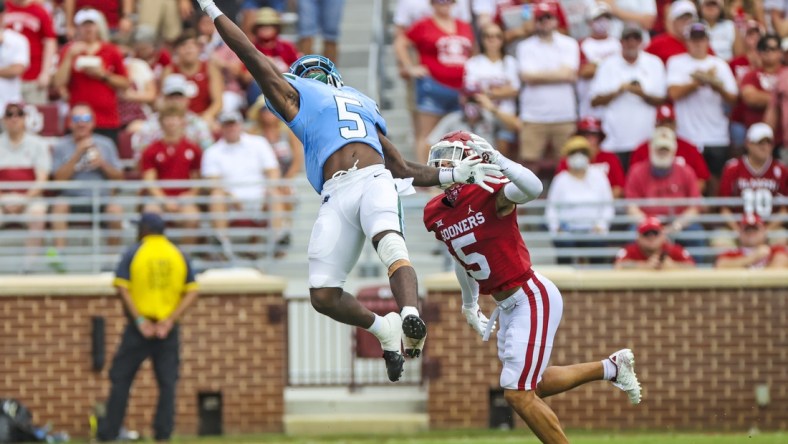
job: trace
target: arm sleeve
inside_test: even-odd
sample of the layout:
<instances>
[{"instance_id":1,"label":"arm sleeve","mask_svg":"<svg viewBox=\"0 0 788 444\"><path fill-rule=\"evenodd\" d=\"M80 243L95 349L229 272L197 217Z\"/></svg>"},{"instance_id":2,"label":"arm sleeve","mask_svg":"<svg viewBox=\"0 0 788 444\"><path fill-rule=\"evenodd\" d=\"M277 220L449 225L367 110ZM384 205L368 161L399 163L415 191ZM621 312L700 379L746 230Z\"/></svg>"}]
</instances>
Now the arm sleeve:
<instances>
[{"instance_id":1,"label":"arm sleeve","mask_svg":"<svg viewBox=\"0 0 788 444\"><path fill-rule=\"evenodd\" d=\"M461 291L463 303L463 308L472 308L478 304L478 299L479 289L478 284L475 280L468 276L467 272L458 261L455 260L455 273L461 288Z\"/></svg>"},{"instance_id":2,"label":"arm sleeve","mask_svg":"<svg viewBox=\"0 0 788 444\"><path fill-rule=\"evenodd\" d=\"M506 198L515 203L519 204L523 204L533 200L539 197L543 190L543 185L541 181L533 172L519 164L502 156L498 163L501 167L501 171L511 182L504 186L503 191Z\"/></svg>"},{"instance_id":3,"label":"arm sleeve","mask_svg":"<svg viewBox=\"0 0 788 444\"><path fill-rule=\"evenodd\" d=\"M139 244L137 244L127 250L121 257L120 261L116 267L115 278L113 282L113 286L120 287L129 288L130 278L130 269L131 263L139 247Z\"/></svg>"}]
</instances>

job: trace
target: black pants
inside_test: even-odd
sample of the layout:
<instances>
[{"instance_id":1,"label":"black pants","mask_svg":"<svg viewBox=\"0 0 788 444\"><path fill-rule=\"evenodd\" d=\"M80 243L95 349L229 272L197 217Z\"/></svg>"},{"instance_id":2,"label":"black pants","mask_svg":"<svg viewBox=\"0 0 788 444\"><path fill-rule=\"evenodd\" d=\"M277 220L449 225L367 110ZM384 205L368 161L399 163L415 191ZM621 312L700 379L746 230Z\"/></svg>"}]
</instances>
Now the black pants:
<instances>
[{"instance_id":1,"label":"black pants","mask_svg":"<svg viewBox=\"0 0 788 444\"><path fill-rule=\"evenodd\" d=\"M159 397L153 425L155 440L169 440L174 427L175 396L179 365L179 337L177 324L165 339L145 339L133 323L129 323L124 332L109 373L111 389L106 408L106 416L100 423L97 437L101 440L113 440L117 438L126 412L130 389L139 367L146 358L151 357L159 392Z\"/></svg>"}]
</instances>

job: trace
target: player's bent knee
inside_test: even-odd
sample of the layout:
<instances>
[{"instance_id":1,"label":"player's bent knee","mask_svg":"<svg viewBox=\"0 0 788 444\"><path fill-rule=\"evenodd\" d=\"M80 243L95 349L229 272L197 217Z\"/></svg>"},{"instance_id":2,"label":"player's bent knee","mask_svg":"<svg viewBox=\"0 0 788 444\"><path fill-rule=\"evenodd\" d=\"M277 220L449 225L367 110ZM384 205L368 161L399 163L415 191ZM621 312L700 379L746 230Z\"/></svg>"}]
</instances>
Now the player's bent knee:
<instances>
[{"instance_id":1,"label":"player's bent knee","mask_svg":"<svg viewBox=\"0 0 788 444\"><path fill-rule=\"evenodd\" d=\"M390 277L399 269L406 266L411 266L407 249L404 239L399 233L390 232L382 237L378 242L376 248L378 254L381 260L388 270L388 276Z\"/></svg>"},{"instance_id":2,"label":"player's bent knee","mask_svg":"<svg viewBox=\"0 0 788 444\"><path fill-rule=\"evenodd\" d=\"M338 288L312 288L310 291L310 300L311 304L316 311L323 313L331 310L331 309L341 297L342 293L342 289Z\"/></svg>"}]
</instances>

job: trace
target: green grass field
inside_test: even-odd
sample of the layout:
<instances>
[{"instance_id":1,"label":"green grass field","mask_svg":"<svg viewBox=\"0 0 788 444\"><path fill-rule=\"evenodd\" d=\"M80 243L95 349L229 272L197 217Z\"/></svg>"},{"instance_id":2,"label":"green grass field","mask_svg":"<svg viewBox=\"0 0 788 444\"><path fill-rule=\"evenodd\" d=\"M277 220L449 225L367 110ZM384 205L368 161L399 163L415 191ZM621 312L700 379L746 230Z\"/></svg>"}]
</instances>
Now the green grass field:
<instances>
[{"instance_id":1,"label":"green grass field","mask_svg":"<svg viewBox=\"0 0 788 444\"><path fill-rule=\"evenodd\" d=\"M207 444L212 443L272 443L295 444L480 444L535 443L539 442L529 431L518 431L508 432L486 431L458 431L422 433L410 435L320 438L316 437L287 437L280 435L262 435L242 437L202 438L194 438L180 437L174 442ZM569 431L568 436L573 444L743 444L788 444L788 433L764 433L750 436L746 434L682 433L636 432L595 432Z\"/></svg>"}]
</instances>

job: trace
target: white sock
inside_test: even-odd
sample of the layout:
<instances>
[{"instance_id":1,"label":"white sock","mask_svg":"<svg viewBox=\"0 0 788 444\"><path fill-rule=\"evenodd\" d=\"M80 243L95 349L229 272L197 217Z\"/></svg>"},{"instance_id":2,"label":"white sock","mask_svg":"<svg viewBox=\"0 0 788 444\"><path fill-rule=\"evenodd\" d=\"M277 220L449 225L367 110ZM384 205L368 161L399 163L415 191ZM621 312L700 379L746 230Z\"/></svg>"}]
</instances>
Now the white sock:
<instances>
[{"instance_id":1,"label":"white sock","mask_svg":"<svg viewBox=\"0 0 788 444\"><path fill-rule=\"evenodd\" d=\"M375 317L372 325L366 329L368 331L377 337L385 325L385 321L380 315L374 314Z\"/></svg>"},{"instance_id":2,"label":"white sock","mask_svg":"<svg viewBox=\"0 0 788 444\"><path fill-rule=\"evenodd\" d=\"M404 318L409 315L414 315L419 318L419 313L417 308L413 306L406 306L404 307L403 307L400 313L402 319L406 319Z\"/></svg>"},{"instance_id":3,"label":"white sock","mask_svg":"<svg viewBox=\"0 0 788 444\"><path fill-rule=\"evenodd\" d=\"M603 379L608 380L614 380L617 375L617 368L615 364L608 358L601 361L603 365L604 373Z\"/></svg>"}]
</instances>

